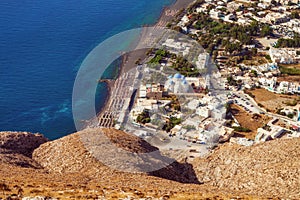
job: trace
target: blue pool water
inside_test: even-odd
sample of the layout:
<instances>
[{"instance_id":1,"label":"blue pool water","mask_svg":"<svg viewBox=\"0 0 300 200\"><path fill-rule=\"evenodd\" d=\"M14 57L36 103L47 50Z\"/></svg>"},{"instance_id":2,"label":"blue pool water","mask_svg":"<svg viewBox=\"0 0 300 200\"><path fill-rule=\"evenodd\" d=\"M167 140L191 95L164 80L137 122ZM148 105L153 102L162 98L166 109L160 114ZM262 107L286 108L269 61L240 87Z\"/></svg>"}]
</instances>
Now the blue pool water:
<instances>
[{"instance_id":1,"label":"blue pool water","mask_svg":"<svg viewBox=\"0 0 300 200\"><path fill-rule=\"evenodd\" d=\"M72 100L72 90L77 71L83 59L100 42L117 33L128 29L140 27L145 24L152 24L157 20L163 7L170 4L173 0L95 0L47 0L43 1L29 0L11 0L7 1L0 1L0 118L0 130L11 130L37 132L43 133L46 137L53 139L61 137L75 131L71 108ZM101 108L107 94L106 88L102 86L97 99Z\"/></svg>"}]
</instances>

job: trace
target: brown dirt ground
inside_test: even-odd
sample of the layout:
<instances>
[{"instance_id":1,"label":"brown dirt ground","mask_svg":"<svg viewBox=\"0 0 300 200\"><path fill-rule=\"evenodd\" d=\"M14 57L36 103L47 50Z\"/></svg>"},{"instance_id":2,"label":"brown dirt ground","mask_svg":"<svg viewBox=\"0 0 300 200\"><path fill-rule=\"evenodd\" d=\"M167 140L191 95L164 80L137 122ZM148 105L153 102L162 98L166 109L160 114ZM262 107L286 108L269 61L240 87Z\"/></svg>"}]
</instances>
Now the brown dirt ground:
<instances>
[{"instance_id":1,"label":"brown dirt ground","mask_svg":"<svg viewBox=\"0 0 300 200\"><path fill-rule=\"evenodd\" d=\"M288 126L287 122L285 122L282 120L278 120L275 124L275 125L285 128L289 129L289 124Z\"/></svg>"},{"instance_id":2,"label":"brown dirt ground","mask_svg":"<svg viewBox=\"0 0 300 200\"><path fill-rule=\"evenodd\" d=\"M283 81L296 82L300 82L300 76L294 76L284 75L279 77L276 79L280 82Z\"/></svg>"},{"instance_id":3,"label":"brown dirt ground","mask_svg":"<svg viewBox=\"0 0 300 200\"><path fill-rule=\"evenodd\" d=\"M283 66L289 68L295 68L300 69L300 63L296 63L294 64L280 64Z\"/></svg>"},{"instance_id":4,"label":"brown dirt ground","mask_svg":"<svg viewBox=\"0 0 300 200\"><path fill-rule=\"evenodd\" d=\"M266 90L262 88L258 88L260 89L250 90L246 91L251 93L255 96L254 98L257 103L263 105L264 107L265 108L270 110L270 111L275 113L277 109L281 108L284 106L286 106L286 102L290 102L297 98L297 96L289 95L277 94Z\"/></svg>"},{"instance_id":5,"label":"brown dirt ground","mask_svg":"<svg viewBox=\"0 0 300 200\"><path fill-rule=\"evenodd\" d=\"M245 60L242 62L246 65L259 65L268 63L268 60L264 57L263 57L258 56L254 57L250 60Z\"/></svg>"},{"instance_id":6,"label":"brown dirt ground","mask_svg":"<svg viewBox=\"0 0 300 200\"><path fill-rule=\"evenodd\" d=\"M239 136L248 138L249 139L255 139L255 137L257 133L257 129L261 127L265 124L270 120L270 118L264 115L258 115L257 119L256 117L255 119L254 115L247 112L241 107L235 104L234 103L231 107L232 113L236 119L237 119L241 126L247 128L251 130L251 132L243 132L235 133L235 136Z\"/></svg>"}]
</instances>

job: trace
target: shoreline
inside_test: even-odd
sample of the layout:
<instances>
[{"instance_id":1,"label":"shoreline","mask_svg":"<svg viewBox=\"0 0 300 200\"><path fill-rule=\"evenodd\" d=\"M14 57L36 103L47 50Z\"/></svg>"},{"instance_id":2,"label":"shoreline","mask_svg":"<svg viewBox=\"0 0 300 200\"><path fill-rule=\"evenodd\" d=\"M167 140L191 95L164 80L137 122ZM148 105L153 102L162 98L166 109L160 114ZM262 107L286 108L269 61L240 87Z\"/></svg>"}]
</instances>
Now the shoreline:
<instances>
[{"instance_id":1,"label":"shoreline","mask_svg":"<svg viewBox=\"0 0 300 200\"><path fill-rule=\"evenodd\" d=\"M117 77L114 80L110 79L102 80L106 83L107 91L108 89L108 94L106 97L104 105L101 109L97 114L97 124L95 124L95 119L91 119L85 128L88 127L98 126L98 122L100 117L107 112L109 105L112 100L112 92L115 88L115 81L127 71L137 66L136 61L139 60L144 61L147 57L146 53L148 49L142 49L127 53L122 56L122 63L118 66L119 70ZM159 17L153 25L146 25L143 27L148 27L152 26L157 27L166 27L167 23L173 19L178 13L182 8L186 7L196 1L194 0L177 0L170 5L163 8ZM140 35L137 39L135 47L139 46L146 39L148 34L143 30Z\"/></svg>"},{"instance_id":2,"label":"shoreline","mask_svg":"<svg viewBox=\"0 0 300 200\"><path fill-rule=\"evenodd\" d=\"M159 17L153 25L144 25L144 27L152 27L150 26L157 27L161 27L165 28L168 22L174 18L182 8L186 7L196 1L194 0L175 0L175 2L163 8ZM139 59L142 61L148 56L146 54L145 56L146 50L143 50L144 54L143 55L142 50L138 50L136 51L127 53L121 56L123 57L121 65L119 67L119 72L117 78L119 78L124 72L125 71L137 66L138 65L134 63ZM138 40L135 46L136 47L143 43L143 42L147 37L147 33L143 30L140 34L139 38L136 40Z\"/></svg>"}]
</instances>

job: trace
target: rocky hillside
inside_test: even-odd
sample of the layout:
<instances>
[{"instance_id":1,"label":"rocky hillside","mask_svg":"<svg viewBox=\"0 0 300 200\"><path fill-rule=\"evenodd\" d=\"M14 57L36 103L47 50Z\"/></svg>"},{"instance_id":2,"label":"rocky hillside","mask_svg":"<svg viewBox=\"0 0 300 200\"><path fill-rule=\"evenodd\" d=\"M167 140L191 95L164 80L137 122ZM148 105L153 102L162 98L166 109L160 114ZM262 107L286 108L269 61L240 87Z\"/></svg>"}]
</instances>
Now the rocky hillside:
<instances>
[{"instance_id":1,"label":"rocky hillside","mask_svg":"<svg viewBox=\"0 0 300 200\"><path fill-rule=\"evenodd\" d=\"M5 193L8 194L16 194L18 188L22 188L24 192L22 196L46 196L57 197L61 199L94 199L98 198L111 199L125 198L129 196L135 198L143 198L147 197L156 198L174 198L181 199L192 198L200 199L208 197L214 197L220 195L225 198L234 197L235 193L228 191L224 192L212 187L208 187L193 183L196 177L194 173L192 177L189 172L192 168L191 164L186 165L181 163L176 162L170 166L152 173L126 173L117 171L106 166L87 151L86 147L83 143L82 137L90 136L89 139L96 139L94 134L99 132L100 129L89 129L73 134L57 140L44 143L33 152L32 158L24 156L30 161L43 167L37 168L31 166L25 167L21 165L12 165L8 163L0 163L0 180L11 188ZM136 137L117 130L107 129L103 129L103 132L111 139L113 143L121 148L134 152L150 152L158 150L144 141ZM100 139L96 144L103 144ZM4 195L0 192L0 198Z\"/></svg>"},{"instance_id":2,"label":"rocky hillside","mask_svg":"<svg viewBox=\"0 0 300 200\"><path fill-rule=\"evenodd\" d=\"M38 163L31 159L33 150L40 146L42 144L48 141L43 135L39 134L33 134L26 132L0 132L0 163L5 163L15 165L17 166L28 167L40 168L41 167Z\"/></svg>"},{"instance_id":3,"label":"rocky hillside","mask_svg":"<svg viewBox=\"0 0 300 200\"><path fill-rule=\"evenodd\" d=\"M156 176L163 178L185 183L198 183L196 176L191 165L187 163L179 163L161 155L157 148L152 146L145 141L137 137L115 129L87 129L51 142L45 143L33 152L33 159L42 165L46 169L51 172L66 173L74 173L83 172L92 176L102 175L107 173L116 174L121 174L117 171L141 172L145 172L145 174ZM172 164L152 172L144 171L150 164L153 165L164 166L164 161L171 161ZM155 156L151 157L151 160L143 154L151 152L156 152ZM137 157L137 153L141 153L142 157ZM117 149L114 148L116 145Z\"/></svg>"},{"instance_id":4,"label":"rocky hillside","mask_svg":"<svg viewBox=\"0 0 300 200\"><path fill-rule=\"evenodd\" d=\"M195 160L191 163L181 163L176 161L168 167L149 173L131 173L121 172L105 165L106 161L98 157L102 151L108 152L114 157L116 152L110 148L109 143L119 147L118 152L125 150L132 153L143 153L156 152L157 149L141 139L118 130L110 129L87 129L54 141L43 143L47 140L40 135L34 135L26 133L5 133L1 136L0 161L0 180L9 186L10 190L6 194L17 193L17 188L22 188L25 196L50 196L62 199L93 199L97 198L114 199L129 197L138 198L143 198L147 197L169 199L203 199L207 198L220 199L254 199L279 198L300 199L299 174L300 164L298 160L300 156L300 139L275 140L250 147L243 147L226 144L218 148L210 155L204 158ZM138 163L134 169L147 166L140 158L136 158ZM132 159L131 155L124 154L125 159ZM156 164L160 159L153 159ZM25 144L32 144L35 146L29 146ZM5 193L0 194L0 199ZM160 158L165 156L159 154ZM25 141L19 138L26 138ZM104 157L110 159L112 157ZM106 139L103 139L104 134Z\"/></svg>"},{"instance_id":5,"label":"rocky hillside","mask_svg":"<svg viewBox=\"0 0 300 200\"><path fill-rule=\"evenodd\" d=\"M294 138L292 139L288 139L276 140L263 143L250 147L243 147L230 145L228 144L219 148L212 154L206 158L202 159L197 159L193 164L199 180L203 181L205 185L210 185L219 188L226 188L248 194L252 194L273 197L279 197L291 199L300 199L300 138Z\"/></svg>"},{"instance_id":6,"label":"rocky hillside","mask_svg":"<svg viewBox=\"0 0 300 200\"><path fill-rule=\"evenodd\" d=\"M23 155L31 157L33 150L40 146L42 144L48 141L49 140L42 135L40 134L34 134L26 132L0 132L0 148L3 149L12 150L13 152L23 154Z\"/></svg>"}]
</instances>

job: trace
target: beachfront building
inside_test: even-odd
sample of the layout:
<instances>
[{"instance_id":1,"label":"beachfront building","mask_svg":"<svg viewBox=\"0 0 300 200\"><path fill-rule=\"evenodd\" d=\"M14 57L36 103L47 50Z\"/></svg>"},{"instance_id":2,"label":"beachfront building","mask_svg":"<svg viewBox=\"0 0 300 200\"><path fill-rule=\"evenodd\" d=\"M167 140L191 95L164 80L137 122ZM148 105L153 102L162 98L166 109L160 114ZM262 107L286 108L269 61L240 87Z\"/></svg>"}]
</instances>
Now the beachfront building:
<instances>
[{"instance_id":1,"label":"beachfront building","mask_svg":"<svg viewBox=\"0 0 300 200\"><path fill-rule=\"evenodd\" d=\"M190 44L183 42L176 41L173 39L168 39L161 45L164 47L170 52L176 54L181 53L183 57L184 56L188 55L191 48L191 44Z\"/></svg>"}]
</instances>

